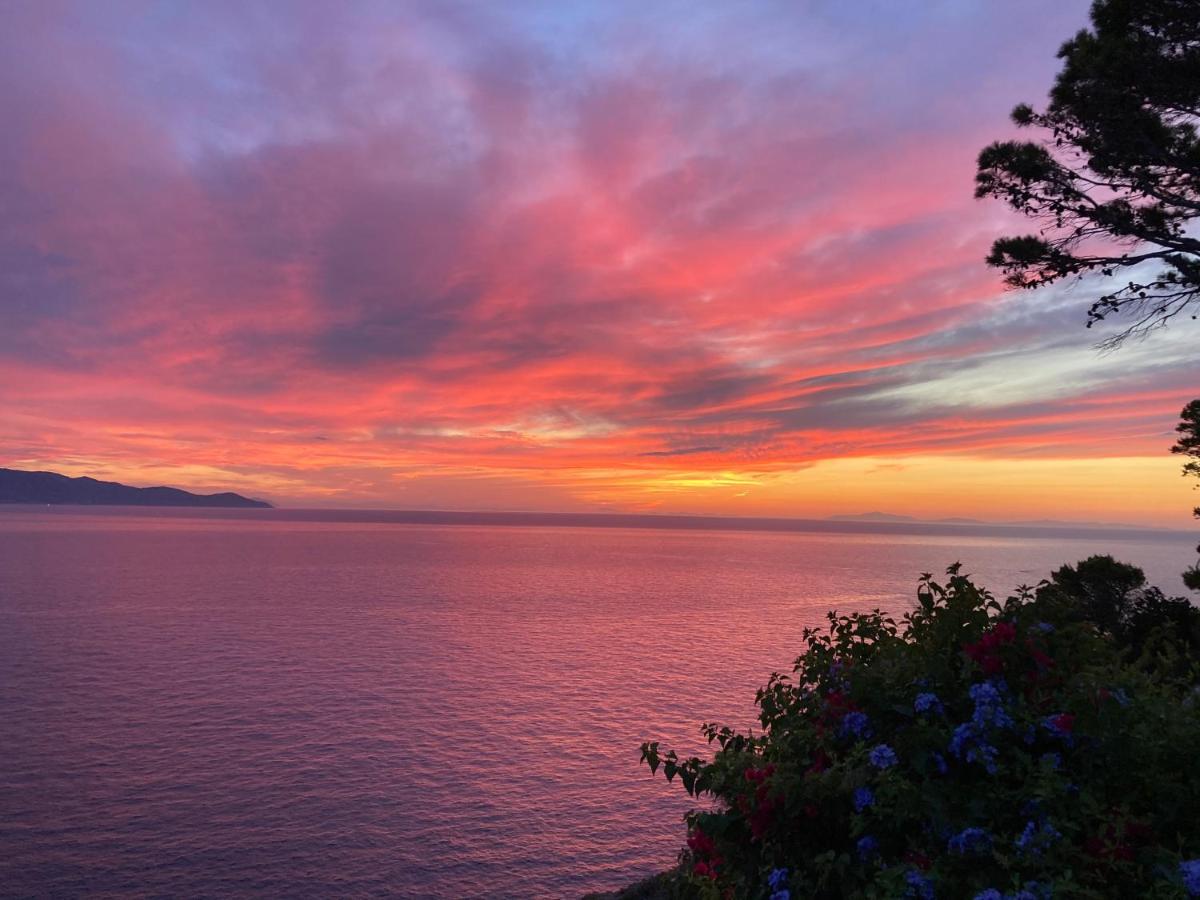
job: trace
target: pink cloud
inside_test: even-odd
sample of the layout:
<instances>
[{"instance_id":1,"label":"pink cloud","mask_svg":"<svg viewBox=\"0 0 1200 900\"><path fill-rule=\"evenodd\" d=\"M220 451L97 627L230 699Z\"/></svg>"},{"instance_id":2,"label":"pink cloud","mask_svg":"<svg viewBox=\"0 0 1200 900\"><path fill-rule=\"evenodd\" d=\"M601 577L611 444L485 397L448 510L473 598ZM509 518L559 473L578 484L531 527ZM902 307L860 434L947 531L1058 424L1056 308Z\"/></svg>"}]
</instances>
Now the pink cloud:
<instances>
[{"instance_id":1,"label":"pink cloud","mask_svg":"<svg viewBox=\"0 0 1200 900\"><path fill-rule=\"evenodd\" d=\"M374 22L309 4L276 36L267 20L193 9L163 26L124 8L103 22L94 9L67 4L54 13L9 9L26 44L1 92L9 115L0 145L0 259L6 263L0 309L12 325L0 340L1 461L95 460L97 464L260 472L282 491L357 494L437 475L451 497L481 478L512 506L544 487L562 502L595 494L575 472L657 469L781 471L840 456L944 453L1056 456L1149 454L1188 393L1182 354L1116 367L1098 358L1092 381L1037 402L960 405L915 391L934 375L967 385L980 360L1017 348L1044 362L1061 346L1087 346L1065 303L1006 299L980 259L1002 216L969 198L974 152L1003 126L1003 109L1049 79L1056 32L1035 37L1047 58L1035 74L1011 68L1029 52L1024 34L981 35L972 17L915 19L902 53L871 70L840 48L824 66L698 31L672 47L666 22L608 22L596 40L631 39L631 46L572 44L576 21L523 21L517 12L463 20L447 9ZM869 76L904 67L945 40L947 28L960 40L983 40L984 69L951 86L916 66L899 88ZM715 40L738 64L687 55ZM779 22L815 53L821 49L802 21ZM729 25L758 35L761 23L734 19Z\"/></svg>"}]
</instances>

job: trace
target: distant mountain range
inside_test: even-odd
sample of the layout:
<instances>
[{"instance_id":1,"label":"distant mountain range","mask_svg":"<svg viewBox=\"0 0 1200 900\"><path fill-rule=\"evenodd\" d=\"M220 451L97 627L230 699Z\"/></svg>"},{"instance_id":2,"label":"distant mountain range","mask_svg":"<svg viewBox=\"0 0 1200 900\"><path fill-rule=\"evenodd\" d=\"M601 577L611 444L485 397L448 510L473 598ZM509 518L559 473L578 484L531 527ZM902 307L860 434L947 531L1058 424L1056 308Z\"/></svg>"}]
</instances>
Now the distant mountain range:
<instances>
[{"instance_id":1,"label":"distant mountain range","mask_svg":"<svg viewBox=\"0 0 1200 900\"><path fill-rule=\"evenodd\" d=\"M878 523L900 523L962 525L997 525L1026 527L1122 529L1140 529L1146 527L1124 523L1091 523L1049 519L1016 521L992 522L972 518L954 517L928 520L910 516L875 511L866 513L834 515L827 517L827 521Z\"/></svg>"},{"instance_id":2,"label":"distant mountain range","mask_svg":"<svg viewBox=\"0 0 1200 900\"><path fill-rule=\"evenodd\" d=\"M74 478L51 472L33 472L0 468L0 504L47 504L179 507L271 508L272 504L230 492L202 495L170 487L137 488L114 482L101 481L88 477Z\"/></svg>"}]
</instances>

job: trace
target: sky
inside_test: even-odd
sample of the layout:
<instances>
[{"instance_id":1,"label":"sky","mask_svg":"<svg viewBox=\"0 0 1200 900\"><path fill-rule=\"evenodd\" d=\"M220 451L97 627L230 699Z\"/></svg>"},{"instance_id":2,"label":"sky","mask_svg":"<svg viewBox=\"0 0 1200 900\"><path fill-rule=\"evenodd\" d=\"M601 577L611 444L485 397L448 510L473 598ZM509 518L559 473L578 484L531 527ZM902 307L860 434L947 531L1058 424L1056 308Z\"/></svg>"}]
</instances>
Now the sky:
<instances>
[{"instance_id":1,"label":"sky","mask_svg":"<svg viewBox=\"0 0 1200 900\"><path fill-rule=\"evenodd\" d=\"M982 261L995 236L1031 229L997 202L973 200L974 158L985 144L1013 134L1006 114L1018 101L1042 102L1057 69L1056 48L1087 21L1082 0L687 2L162 2L15 0L0 7L0 465L202 490L233 490L292 506L681 513L807 517L880 510L926 517L1115 521L1186 527L1197 499L1168 450L1181 407L1198 394L1195 327L1186 322L1106 355L1094 348L1105 332L1083 328L1095 283L1012 293Z\"/></svg>"}]
</instances>

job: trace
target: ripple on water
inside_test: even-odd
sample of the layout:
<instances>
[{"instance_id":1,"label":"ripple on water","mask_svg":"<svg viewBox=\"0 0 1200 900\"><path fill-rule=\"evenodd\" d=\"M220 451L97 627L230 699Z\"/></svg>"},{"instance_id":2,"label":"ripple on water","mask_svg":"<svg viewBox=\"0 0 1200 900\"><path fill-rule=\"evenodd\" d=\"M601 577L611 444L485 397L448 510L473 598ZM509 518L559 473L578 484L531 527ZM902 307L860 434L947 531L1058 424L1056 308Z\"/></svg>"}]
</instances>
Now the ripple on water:
<instances>
[{"instance_id":1,"label":"ripple on water","mask_svg":"<svg viewBox=\"0 0 1200 900\"><path fill-rule=\"evenodd\" d=\"M157 529L127 516L45 517L0 517L0 881L11 895L565 897L621 884L669 865L681 841L686 798L638 766L638 744L647 737L698 752L701 720L749 724L753 689L797 655L802 627L820 622L828 608L906 607L917 575L960 558L998 591L1088 553L1110 549L1161 577L1186 561L1187 544L1063 542L937 537L319 523L172 521Z\"/></svg>"}]
</instances>

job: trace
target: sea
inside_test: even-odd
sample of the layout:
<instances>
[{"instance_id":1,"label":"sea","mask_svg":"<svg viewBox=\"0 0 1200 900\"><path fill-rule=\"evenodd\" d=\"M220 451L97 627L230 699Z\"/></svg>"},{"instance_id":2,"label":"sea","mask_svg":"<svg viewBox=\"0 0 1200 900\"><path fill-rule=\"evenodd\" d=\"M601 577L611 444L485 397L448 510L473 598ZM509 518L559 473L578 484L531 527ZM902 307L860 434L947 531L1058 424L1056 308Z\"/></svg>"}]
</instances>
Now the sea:
<instances>
[{"instance_id":1,"label":"sea","mask_svg":"<svg viewBox=\"0 0 1200 900\"><path fill-rule=\"evenodd\" d=\"M804 627L821 625L828 611L911 609L921 572L943 573L954 562L1001 596L1086 556L1104 552L1140 566L1168 593L1184 594L1178 572L1194 561L1196 536L1184 533L894 524L275 510L167 510L0 506L0 897L255 897L570 898L623 885L672 865L685 836L682 817L693 801L639 764L639 744L652 738L686 753L706 751L698 727L708 721L753 727L755 689L799 655Z\"/></svg>"}]
</instances>

